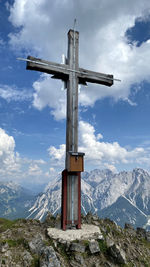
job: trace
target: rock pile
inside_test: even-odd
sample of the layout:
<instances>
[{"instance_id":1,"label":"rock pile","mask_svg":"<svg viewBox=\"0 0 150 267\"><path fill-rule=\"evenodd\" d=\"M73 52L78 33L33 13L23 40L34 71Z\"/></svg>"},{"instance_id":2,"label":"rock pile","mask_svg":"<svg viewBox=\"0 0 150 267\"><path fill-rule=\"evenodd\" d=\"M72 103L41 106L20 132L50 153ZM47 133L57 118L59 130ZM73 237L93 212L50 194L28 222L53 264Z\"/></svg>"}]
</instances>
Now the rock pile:
<instances>
[{"instance_id":1,"label":"rock pile","mask_svg":"<svg viewBox=\"0 0 150 267\"><path fill-rule=\"evenodd\" d=\"M82 217L82 228L87 230L93 228L93 233L84 236L82 230L67 230L66 232L60 231L60 216L53 217L50 213L43 224L42 222L35 220L31 220L19 219L15 221L9 221L4 219L0 219L0 267L48 267L98 267L102 266L107 267L121 266L132 267L146 267L150 266L150 233L141 228L134 229L130 224L125 224L124 230L108 219L101 219L94 215L88 214ZM65 238L65 235L67 231L75 231L76 236ZM60 238L59 234L60 232L64 234Z\"/></svg>"}]
</instances>

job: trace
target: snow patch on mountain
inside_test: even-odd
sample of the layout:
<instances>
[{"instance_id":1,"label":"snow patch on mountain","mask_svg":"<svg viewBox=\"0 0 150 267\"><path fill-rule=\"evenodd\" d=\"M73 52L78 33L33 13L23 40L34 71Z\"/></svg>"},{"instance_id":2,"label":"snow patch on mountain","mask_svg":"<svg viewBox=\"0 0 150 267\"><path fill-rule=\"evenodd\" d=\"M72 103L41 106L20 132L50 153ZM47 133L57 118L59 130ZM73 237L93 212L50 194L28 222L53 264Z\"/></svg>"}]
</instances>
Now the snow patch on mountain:
<instances>
[{"instance_id":1,"label":"snow patch on mountain","mask_svg":"<svg viewBox=\"0 0 150 267\"><path fill-rule=\"evenodd\" d=\"M126 197L123 195L121 196L123 197L133 206L139 211L141 211L139 212L147 218L147 215L142 211L133 203L131 202L133 201L131 201Z\"/></svg>"},{"instance_id":2,"label":"snow patch on mountain","mask_svg":"<svg viewBox=\"0 0 150 267\"><path fill-rule=\"evenodd\" d=\"M82 212L86 214L88 212L96 213L101 214L101 211L109 208L109 213L105 213L113 215L115 207L120 202L117 202L120 197L126 199L126 201L120 200L122 204L127 206L122 207L122 211L118 211L124 213L124 218L128 218L130 222L135 223L140 220L135 217L139 216L145 224L145 220L150 213L150 177L149 173L141 169L138 168L128 172L124 171L119 173L114 173L109 170L99 170L97 169L90 172L86 172L82 174L81 185L81 204ZM61 177L59 176L48 184L45 189L44 192L39 195L38 196L33 206L29 211L29 217L30 217L42 220L45 218L48 211L54 214L60 213L61 205ZM118 223L119 221L119 216L117 215L117 208L115 212ZM134 209L134 217L132 214ZM130 202L130 205L126 204ZM141 216L144 216L143 220ZM111 210L112 205L113 209Z\"/></svg>"}]
</instances>

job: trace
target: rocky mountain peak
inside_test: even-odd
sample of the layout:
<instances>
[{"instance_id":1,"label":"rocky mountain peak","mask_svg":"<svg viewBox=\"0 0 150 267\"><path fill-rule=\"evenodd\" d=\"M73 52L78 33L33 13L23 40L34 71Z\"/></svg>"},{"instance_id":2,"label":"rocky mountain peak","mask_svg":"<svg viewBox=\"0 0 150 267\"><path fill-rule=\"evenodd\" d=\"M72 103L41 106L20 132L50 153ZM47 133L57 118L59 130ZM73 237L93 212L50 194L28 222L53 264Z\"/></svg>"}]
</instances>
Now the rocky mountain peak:
<instances>
[{"instance_id":1,"label":"rocky mountain peak","mask_svg":"<svg viewBox=\"0 0 150 267\"><path fill-rule=\"evenodd\" d=\"M68 230L63 234L63 232L60 228L60 216L54 217L50 212L43 223L37 220L29 220L21 219L14 221L9 221L4 219L0 219L0 266L4 266L8 267L12 266L16 266L20 267L24 266L37 267L35 266L48 267L90 267L105 266L109 267L122 266L138 266L142 267L149 266L150 258L150 233L141 228L134 229L130 224L126 224L124 229L118 226L112 221L108 219L100 219L96 216L89 213L85 216L82 216L82 225L81 230ZM95 229L96 234L89 234L85 229ZM86 238L82 238L82 229L86 236ZM73 239L69 237L71 232L71 236L78 236ZM77 231L77 235L76 235L70 231L75 232ZM79 231L81 232L79 237ZM67 238L65 240L65 234Z\"/></svg>"},{"instance_id":2,"label":"rocky mountain peak","mask_svg":"<svg viewBox=\"0 0 150 267\"><path fill-rule=\"evenodd\" d=\"M90 185L95 186L101 182L103 180L107 178L111 178L113 176L113 172L111 170L107 169L102 170L98 169L95 169L91 171L89 172L90 173L86 172L82 174L82 179L83 179L90 184Z\"/></svg>"},{"instance_id":3,"label":"rocky mountain peak","mask_svg":"<svg viewBox=\"0 0 150 267\"><path fill-rule=\"evenodd\" d=\"M81 206L83 214L87 214L89 211L102 217L109 217L122 227L125 222L129 222L135 227L142 226L149 230L150 226L150 176L148 172L139 168L137 168L132 171L123 171L119 173L114 173L109 170L100 170L96 169L90 172L86 172L82 174L81 184L82 204ZM48 211L55 215L60 212L61 206L61 175L59 175L46 186L44 191L36 196L31 195L27 190L11 182L7 183L0 183L0 202L1 200L0 212L1 216L12 219L20 217L34 218L42 221L46 218Z\"/></svg>"},{"instance_id":4,"label":"rocky mountain peak","mask_svg":"<svg viewBox=\"0 0 150 267\"><path fill-rule=\"evenodd\" d=\"M90 172L86 172L82 174L82 183L81 187L82 199L82 210L83 214L87 214L87 212L97 213L100 216L106 216L106 215L116 221L119 225L123 225L125 221L132 223L134 227L138 226L140 221L145 225L147 220L149 223L148 215L150 215L150 184L149 182L150 178L149 173L139 168L132 171L123 171L119 173L114 173L109 170L100 170L96 169ZM29 217L38 219L42 220L46 217L48 210L55 215L60 212L61 204L61 177L59 176L53 181L51 181L45 189L43 193L38 196L34 204L29 211ZM121 205L118 203L122 203Z\"/></svg>"},{"instance_id":5,"label":"rocky mountain peak","mask_svg":"<svg viewBox=\"0 0 150 267\"><path fill-rule=\"evenodd\" d=\"M144 177L145 178L149 177L149 173L145 170L140 168L137 168L133 169L133 170L132 174L133 172L133 176L137 177L141 176L139 177Z\"/></svg>"}]
</instances>

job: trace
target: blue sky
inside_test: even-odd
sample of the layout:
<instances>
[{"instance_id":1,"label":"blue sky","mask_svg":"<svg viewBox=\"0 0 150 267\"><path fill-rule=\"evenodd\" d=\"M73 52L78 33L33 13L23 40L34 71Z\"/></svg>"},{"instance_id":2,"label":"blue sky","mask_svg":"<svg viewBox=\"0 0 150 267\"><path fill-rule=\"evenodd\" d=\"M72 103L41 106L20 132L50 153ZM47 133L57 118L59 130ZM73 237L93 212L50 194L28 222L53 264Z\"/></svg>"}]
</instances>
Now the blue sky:
<instances>
[{"instance_id":1,"label":"blue sky","mask_svg":"<svg viewBox=\"0 0 150 267\"><path fill-rule=\"evenodd\" d=\"M4 1L0 0L0 7L0 131L0 180L14 180L25 185L46 183L64 169L65 133L65 125L66 91L62 90L62 81L51 80L51 76L32 71L26 71L26 62L16 61L17 57L37 56L44 59L61 63L61 56L67 52L67 32L73 25L74 18L77 18L77 29L80 34L79 48L80 52L79 58L80 66L92 70L112 74L117 78L121 79L121 83L117 82L110 88L104 86L88 84L88 87L81 87L79 95L79 150L86 153L85 160L85 167L87 171L97 168L109 168L114 171L131 170L136 167L140 167L150 171L150 125L149 121L150 109L150 67L149 63L150 53L150 3L146 0L120 1L116 0L110 1L88 1L59 0L55 1L41 0L14 0Z\"/></svg>"}]
</instances>

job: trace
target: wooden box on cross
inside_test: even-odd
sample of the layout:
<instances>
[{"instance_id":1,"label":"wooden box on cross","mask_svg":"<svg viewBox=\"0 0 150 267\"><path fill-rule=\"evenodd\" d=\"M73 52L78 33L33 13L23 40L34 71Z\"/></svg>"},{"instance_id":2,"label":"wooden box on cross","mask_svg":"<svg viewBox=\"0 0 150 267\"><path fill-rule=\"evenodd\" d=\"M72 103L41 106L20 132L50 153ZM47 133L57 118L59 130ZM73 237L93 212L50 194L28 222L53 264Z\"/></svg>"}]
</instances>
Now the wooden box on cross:
<instances>
[{"instance_id":1,"label":"wooden box on cross","mask_svg":"<svg viewBox=\"0 0 150 267\"><path fill-rule=\"evenodd\" d=\"M67 171L70 172L83 172L84 170L84 155L86 154L79 152L72 152L70 151L66 154L68 154L67 157Z\"/></svg>"}]
</instances>

